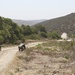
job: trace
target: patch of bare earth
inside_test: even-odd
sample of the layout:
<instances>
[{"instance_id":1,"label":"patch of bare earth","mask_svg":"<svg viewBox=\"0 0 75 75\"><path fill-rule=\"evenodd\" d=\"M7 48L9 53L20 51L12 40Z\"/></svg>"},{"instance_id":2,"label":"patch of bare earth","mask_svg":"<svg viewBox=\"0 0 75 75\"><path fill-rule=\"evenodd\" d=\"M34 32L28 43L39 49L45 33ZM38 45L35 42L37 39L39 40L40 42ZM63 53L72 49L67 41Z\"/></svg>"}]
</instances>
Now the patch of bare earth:
<instances>
[{"instance_id":1,"label":"patch of bare earth","mask_svg":"<svg viewBox=\"0 0 75 75\"><path fill-rule=\"evenodd\" d=\"M18 51L18 46L10 46L12 47L7 47L3 48L3 46L0 52L0 75L4 75L4 73L5 73L4 70L6 70L8 65L14 60L15 61L14 59L16 55L16 54ZM34 43L30 43L25 46L27 47L30 48L28 47L33 47L37 45L37 44L41 44L43 42L32 42ZM5 74L5 75L9 75L7 74ZM15 63L14 62L14 64L15 64Z\"/></svg>"},{"instance_id":2,"label":"patch of bare earth","mask_svg":"<svg viewBox=\"0 0 75 75\"><path fill-rule=\"evenodd\" d=\"M64 52L60 51L61 52L57 51L58 52L54 51L50 51L40 50L35 49L37 50L30 48L24 51L25 52L17 53L17 56L14 60L8 67L9 68L5 70L5 74L3 75L75 75L74 73L75 67L74 68L75 62L72 61L73 62L69 62L71 61L71 57L70 58L64 57L66 56L63 56L67 54L71 52L66 52L62 51Z\"/></svg>"}]
</instances>

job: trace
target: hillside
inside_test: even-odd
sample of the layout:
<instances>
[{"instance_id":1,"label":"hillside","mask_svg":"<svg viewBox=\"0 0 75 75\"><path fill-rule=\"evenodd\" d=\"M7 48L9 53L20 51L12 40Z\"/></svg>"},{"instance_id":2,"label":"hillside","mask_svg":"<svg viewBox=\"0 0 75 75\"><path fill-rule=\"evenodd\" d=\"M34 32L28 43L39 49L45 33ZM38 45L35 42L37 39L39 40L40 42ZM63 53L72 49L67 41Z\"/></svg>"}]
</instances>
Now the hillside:
<instances>
[{"instance_id":1,"label":"hillside","mask_svg":"<svg viewBox=\"0 0 75 75\"><path fill-rule=\"evenodd\" d=\"M49 31L55 31L64 32L71 33L75 33L75 13L71 13L71 14L61 17L53 19L48 20L37 24L34 26L38 25L42 25L45 26L46 30Z\"/></svg>"},{"instance_id":2,"label":"hillside","mask_svg":"<svg viewBox=\"0 0 75 75\"><path fill-rule=\"evenodd\" d=\"M26 38L27 39L38 39L42 37L38 35L40 34L38 33L39 29L38 30L35 28L31 28L33 27L26 25L28 26L24 25L20 26L16 23L12 21L12 20L8 18L0 17L0 44L9 44L9 43L13 44L17 44L21 42L24 42ZM40 29L43 28L42 26ZM42 32L42 31L43 30L39 31ZM44 28L44 30L45 30L45 29ZM36 35L36 33L37 33L37 34Z\"/></svg>"},{"instance_id":3,"label":"hillside","mask_svg":"<svg viewBox=\"0 0 75 75\"><path fill-rule=\"evenodd\" d=\"M12 21L18 24L19 25L30 25L31 26L41 22L46 21L44 19L38 20L26 20L28 21L24 20L19 20L13 19Z\"/></svg>"}]
</instances>

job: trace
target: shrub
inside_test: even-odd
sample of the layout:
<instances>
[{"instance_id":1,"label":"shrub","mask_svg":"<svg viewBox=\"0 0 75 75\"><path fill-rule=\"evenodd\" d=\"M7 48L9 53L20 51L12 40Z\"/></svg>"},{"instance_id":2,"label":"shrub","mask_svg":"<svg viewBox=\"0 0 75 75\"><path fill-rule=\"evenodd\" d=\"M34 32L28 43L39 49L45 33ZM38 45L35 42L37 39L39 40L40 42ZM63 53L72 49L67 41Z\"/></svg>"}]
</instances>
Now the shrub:
<instances>
[{"instance_id":1,"label":"shrub","mask_svg":"<svg viewBox=\"0 0 75 75\"><path fill-rule=\"evenodd\" d=\"M65 59L69 59L69 55L65 55Z\"/></svg>"},{"instance_id":2,"label":"shrub","mask_svg":"<svg viewBox=\"0 0 75 75\"><path fill-rule=\"evenodd\" d=\"M50 32L47 34L49 38L54 39L60 39L61 38L59 33L55 31L51 32Z\"/></svg>"},{"instance_id":3,"label":"shrub","mask_svg":"<svg viewBox=\"0 0 75 75\"><path fill-rule=\"evenodd\" d=\"M40 39L40 36L35 34L31 34L31 35L25 37L28 39L37 40L35 39Z\"/></svg>"},{"instance_id":4,"label":"shrub","mask_svg":"<svg viewBox=\"0 0 75 75\"><path fill-rule=\"evenodd\" d=\"M45 32L41 32L40 34L43 38L47 38L47 36Z\"/></svg>"},{"instance_id":5,"label":"shrub","mask_svg":"<svg viewBox=\"0 0 75 75\"><path fill-rule=\"evenodd\" d=\"M4 41L3 35L2 37L0 34L0 43L3 43Z\"/></svg>"}]
</instances>

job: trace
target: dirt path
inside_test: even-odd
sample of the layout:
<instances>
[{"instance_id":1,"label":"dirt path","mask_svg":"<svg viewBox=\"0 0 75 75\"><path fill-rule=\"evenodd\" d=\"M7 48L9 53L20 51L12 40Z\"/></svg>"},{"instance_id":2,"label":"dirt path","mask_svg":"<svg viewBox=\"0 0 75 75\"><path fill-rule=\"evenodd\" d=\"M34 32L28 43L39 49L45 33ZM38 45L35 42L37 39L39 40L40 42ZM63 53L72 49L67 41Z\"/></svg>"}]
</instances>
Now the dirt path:
<instances>
[{"instance_id":1,"label":"dirt path","mask_svg":"<svg viewBox=\"0 0 75 75\"><path fill-rule=\"evenodd\" d=\"M1 73L7 66L13 59L15 55L18 51L18 47L16 46L14 47L2 48L2 51L0 53L0 75ZM43 42L33 42L35 43L30 43L25 46L27 47L30 48L28 47L33 47L37 45L37 44L41 44Z\"/></svg>"}]
</instances>

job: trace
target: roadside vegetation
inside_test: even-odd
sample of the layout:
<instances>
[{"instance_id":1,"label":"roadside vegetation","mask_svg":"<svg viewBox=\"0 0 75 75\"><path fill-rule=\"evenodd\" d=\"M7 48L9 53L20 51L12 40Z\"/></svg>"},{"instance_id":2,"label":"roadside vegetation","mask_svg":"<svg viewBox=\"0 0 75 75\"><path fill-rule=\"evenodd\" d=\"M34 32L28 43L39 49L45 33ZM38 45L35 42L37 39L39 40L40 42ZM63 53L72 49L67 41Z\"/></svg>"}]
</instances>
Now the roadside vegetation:
<instances>
[{"instance_id":1,"label":"roadside vegetation","mask_svg":"<svg viewBox=\"0 0 75 75\"><path fill-rule=\"evenodd\" d=\"M74 45L75 47L75 42L73 41L70 42L66 41L57 41L53 40L55 41L48 41L50 40L46 41L46 43L44 40L44 43L36 45L36 47L28 48L24 51L17 54L17 56L14 60L12 64L11 62L12 65L9 65L9 66L5 72L5 74L10 75L10 74L14 75L18 74L16 75L21 75L25 74L30 75L51 75L49 74L53 75L51 74L55 75L53 74L62 75L70 75L75 73L75 65L74 67L75 60L74 55L75 57L75 50Z\"/></svg>"},{"instance_id":2,"label":"roadside vegetation","mask_svg":"<svg viewBox=\"0 0 75 75\"><path fill-rule=\"evenodd\" d=\"M75 42L75 41L68 41L64 40L66 41L60 41L56 40L52 41L54 40L47 42L48 43L39 44L35 47L38 49L44 49L44 51L47 47L48 50L55 50L60 51L63 50L61 51L67 50L65 51L70 50L74 50Z\"/></svg>"},{"instance_id":3,"label":"roadside vegetation","mask_svg":"<svg viewBox=\"0 0 75 75\"><path fill-rule=\"evenodd\" d=\"M55 39L59 39L60 38L59 33L55 31L48 33L45 28L44 26L40 25L31 27L27 25L22 25L20 26L12 21L12 20L8 18L0 17L0 44L5 44L3 43L10 44L8 43L15 44L16 44L20 42L21 41L25 41L27 39L34 39L32 40L47 38Z\"/></svg>"}]
</instances>

